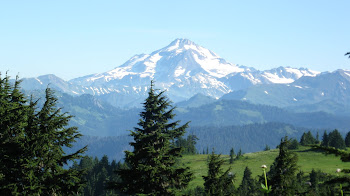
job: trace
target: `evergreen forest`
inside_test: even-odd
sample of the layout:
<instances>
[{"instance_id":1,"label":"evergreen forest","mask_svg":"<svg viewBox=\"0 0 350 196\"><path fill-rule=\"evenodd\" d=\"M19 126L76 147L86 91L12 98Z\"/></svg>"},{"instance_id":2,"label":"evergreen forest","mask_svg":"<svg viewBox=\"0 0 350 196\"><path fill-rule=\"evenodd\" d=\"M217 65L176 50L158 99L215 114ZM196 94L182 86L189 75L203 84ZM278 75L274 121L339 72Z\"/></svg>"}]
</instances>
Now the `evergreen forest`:
<instances>
[{"instance_id":1,"label":"evergreen forest","mask_svg":"<svg viewBox=\"0 0 350 196\"><path fill-rule=\"evenodd\" d=\"M59 108L59 100L52 89L47 88L43 99L37 99L33 96L27 97L20 87L21 82L18 77L13 83L6 74L0 76L0 195L70 195L93 196L132 195L211 195L215 196L238 195L268 195L272 196L283 195L350 195L350 168L337 167L350 162L350 132L344 137L337 129L320 132L313 130L302 130L301 138L291 134L287 136L279 131L286 124L272 123L261 126L255 123L241 129L234 126L217 128L223 138L229 140L234 133L243 139L247 135L255 135L251 145L255 145L262 134L269 134L271 138L280 140L277 146L273 146L267 141L259 147L262 151L258 153L245 153L246 149L242 149L239 141L232 141L232 146L219 146L221 154L210 144L219 141L207 126L192 128L190 118L179 120L176 116L177 110L164 92L156 89L152 81L138 121L128 136L117 138L118 143L129 143L129 147L120 153L125 159L118 160L104 155L94 157L85 155L86 151L95 151L87 146L76 145L78 140L84 138L77 128L70 123L75 117ZM314 165L305 162L302 154L315 154L319 157L328 157L331 163L336 162L334 171L323 168L324 161ZM115 147L111 143L107 149L112 152ZM256 164L260 164L259 169L251 164L251 159ZM273 155L268 162L262 158ZM272 115L277 114L272 111L264 111ZM110 143L110 139L104 139L103 143ZM294 129L288 127L289 132L295 133ZM94 137L86 137L85 140L94 140ZM260 163L254 158L259 157ZM260 133L255 130L260 127ZM203 158L202 162L197 160ZM241 169L237 170L239 164Z\"/></svg>"}]
</instances>

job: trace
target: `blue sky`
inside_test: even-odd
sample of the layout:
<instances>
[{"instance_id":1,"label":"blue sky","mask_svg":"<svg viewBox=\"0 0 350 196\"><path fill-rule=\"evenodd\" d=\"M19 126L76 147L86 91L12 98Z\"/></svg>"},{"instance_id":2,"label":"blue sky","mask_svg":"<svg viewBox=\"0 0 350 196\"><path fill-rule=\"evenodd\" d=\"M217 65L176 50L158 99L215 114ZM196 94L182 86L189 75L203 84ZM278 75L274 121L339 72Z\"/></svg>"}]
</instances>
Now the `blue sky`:
<instances>
[{"instance_id":1,"label":"blue sky","mask_svg":"<svg viewBox=\"0 0 350 196\"><path fill-rule=\"evenodd\" d=\"M350 1L346 0L331 1L327 0L263 1L259 0L253 1L207 1L203 0L179 1L137 1L133 0L127 1L106 0L100 1L80 0L40 1L12 1L0 0L0 71L4 72L9 69L11 77L19 73L20 77L31 77L52 73L66 80L90 74L108 71L122 64L135 54L148 53L166 46L176 38L187 38L202 46L211 50L223 58L232 63L253 67L262 70L280 66L305 67L320 71L332 71L338 69L350 69L350 60L343 55L350 50Z\"/></svg>"}]
</instances>

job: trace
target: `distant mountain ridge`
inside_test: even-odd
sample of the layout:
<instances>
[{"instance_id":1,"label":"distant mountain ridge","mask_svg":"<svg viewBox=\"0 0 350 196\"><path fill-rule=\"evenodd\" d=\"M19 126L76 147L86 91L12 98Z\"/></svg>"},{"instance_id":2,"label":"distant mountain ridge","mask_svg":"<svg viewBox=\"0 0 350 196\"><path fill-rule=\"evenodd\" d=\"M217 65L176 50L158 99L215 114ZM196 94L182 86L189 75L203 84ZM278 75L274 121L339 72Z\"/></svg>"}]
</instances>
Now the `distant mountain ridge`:
<instances>
[{"instance_id":1,"label":"distant mountain ridge","mask_svg":"<svg viewBox=\"0 0 350 196\"><path fill-rule=\"evenodd\" d=\"M221 97L221 99L230 100L243 100L255 104L263 104L286 108L294 108L299 111L303 111L303 108L309 108L308 112L317 111L326 111L330 113L336 113L340 112L348 115L349 113L345 111L341 112L341 108L350 108L350 70L335 70L337 71L320 74L315 77L303 77L289 84L281 84L263 85L253 86L249 88L229 93Z\"/></svg>"},{"instance_id":2,"label":"distant mountain ridge","mask_svg":"<svg viewBox=\"0 0 350 196\"><path fill-rule=\"evenodd\" d=\"M156 81L156 87L162 90L167 90L167 95L175 102L186 100L199 93L217 99L228 93L261 84L291 83L304 76L316 77L320 72L302 68L299 69L286 67L280 67L273 69L264 71L260 71L250 67L241 66L234 64L228 62L213 52L187 39L176 39L167 46L148 54L135 55L122 65L104 73L94 74L73 79L69 81L65 81L53 75L42 76L35 78L27 78L23 79L22 87L29 90L46 88L49 83L52 87L60 91L73 95L90 94L95 95L115 106L123 108L140 107L140 103L144 100L151 79Z\"/></svg>"}]
</instances>

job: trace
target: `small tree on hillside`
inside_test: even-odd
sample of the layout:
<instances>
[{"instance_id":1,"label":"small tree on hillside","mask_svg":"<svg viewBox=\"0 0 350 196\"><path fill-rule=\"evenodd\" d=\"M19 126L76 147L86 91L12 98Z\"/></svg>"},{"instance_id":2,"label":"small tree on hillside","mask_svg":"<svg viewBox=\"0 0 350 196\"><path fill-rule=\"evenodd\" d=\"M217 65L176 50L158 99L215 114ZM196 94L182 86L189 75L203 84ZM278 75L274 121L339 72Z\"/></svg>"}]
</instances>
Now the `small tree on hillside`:
<instances>
[{"instance_id":1,"label":"small tree on hillside","mask_svg":"<svg viewBox=\"0 0 350 196\"><path fill-rule=\"evenodd\" d=\"M329 133L328 138L328 144L330 147L334 147L340 149L345 149L346 147L345 142L342 136L339 132L339 131L335 129L335 130Z\"/></svg>"},{"instance_id":2,"label":"small tree on hillside","mask_svg":"<svg viewBox=\"0 0 350 196\"><path fill-rule=\"evenodd\" d=\"M234 161L235 153L233 148L231 148L230 153L230 157L229 162L231 165Z\"/></svg>"},{"instance_id":3,"label":"small tree on hillside","mask_svg":"<svg viewBox=\"0 0 350 196\"><path fill-rule=\"evenodd\" d=\"M298 159L296 154L288 150L288 146L289 142L287 135L283 140L282 138L279 147L279 154L276 158L272 165L270 170L267 175L268 175L269 183L272 187L271 195L294 195L296 189L294 183L296 180L295 174L297 170L297 161Z\"/></svg>"},{"instance_id":4,"label":"small tree on hillside","mask_svg":"<svg viewBox=\"0 0 350 196\"><path fill-rule=\"evenodd\" d=\"M239 195L244 196L248 195L252 196L256 195L260 195L258 183L251 177L252 173L248 167L246 167L244 173L241 185L239 186L238 191Z\"/></svg>"},{"instance_id":5,"label":"small tree on hillside","mask_svg":"<svg viewBox=\"0 0 350 196\"><path fill-rule=\"evenodd\" d=\"M315 144L317 143L316 139L315 139L310 131L309 131L306 133L304 132L300 140L300 144L305 146L306 145L310 145Z\"/></svg>"},{"instance_id":6,"label":"small tree on hillside","mask_svg":"<svg viewBox=\"0 0 350 196\"><path fill-rule=\"evenodd\" d=\"M227 169L224 173L222 170L222 165L223 165L225 161L219 157L222 155L215 155L214 151L213 149L212 153L209 158L208 169L208 174L207 176L203 176L204 182L205 191L207 195L215 196L228 195L232 195L234 190L234 187L233 182L235 178L235 175L234 175L229 172L231 168Z\"/></svg>"},{"instance_id":7,"label":"small tree on hillside","mask_svg":"<svg viewBox=\"0 0 350 196\"><path fill-rule=\"evenodd\" d=\"M112 182L110 187L114 189L118 189L128 194L170 195L175 194L175 190L186 187L192 178L192 174L187 167L176 167L175 164L177 159L181 157L182 148L174 146L174 141L185 134L185 130L188 126L188 123L178 127L179 121L169 122L174 116L173 112L175 108L171 106L170 102L166 96L164 96L164 91L157 94L154 88L153 82L151 82L151 86L149 90L147 99L144 103L144 110L140 113L141 118L138 123L139 127L136 127L134 131L131 131L131 135L135 140L129 144L133 147L133 152L125 151L125 161L129 166L129 168L115 171L121 178L123 182Z\"/></svg>"},{"instance_id":8,"label":"small tree on hillside","mask_svg":"<svg viewBox=\"0 0 350 196\"><path fill-rule=\"evenodd\" d=\"M327 147L329 144L329 138L327 132L328 131L324 131L324 133L322 139L321 146Z\"/></svg>"}]
</instances>

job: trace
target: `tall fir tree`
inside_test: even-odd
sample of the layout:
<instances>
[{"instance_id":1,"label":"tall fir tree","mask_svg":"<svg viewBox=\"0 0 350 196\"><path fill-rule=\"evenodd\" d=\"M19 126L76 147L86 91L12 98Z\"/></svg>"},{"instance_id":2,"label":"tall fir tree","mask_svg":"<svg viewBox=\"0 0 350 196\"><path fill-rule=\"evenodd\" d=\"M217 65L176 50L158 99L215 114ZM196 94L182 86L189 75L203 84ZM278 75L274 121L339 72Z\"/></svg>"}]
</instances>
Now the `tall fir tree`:
<instances>
[{"instance_id":1,"label":"tall fir tree","mask_svg":"<svg viewBox=\"0 0 350 196\"><path fill-rule=\"evenodd\" d=\"M274 161L268 174L269 183L272 187L271 195L294 195L296 189L295 184L296 178L295 174L297 170L297 163L298 159L296 154L288 150L288 146L290 142L287 136L281 140L279 147L279 154Z\"/></svg>"},{"instance_id":2,"label":"tall fir tree","mask_svg":"<svg viewBox=\"0 0 350 196\"><path fill-rule=\"evenodd\" d=\"M61 108L57 108L57 103L58 99L54 96L54 92L48 87L45 92L45 101L41 109L36 113L32 115L29 115L28 125L26 134L28 139L27 146L30 150L31 154L30 155L32 162L36 165L34 173L40 188L37 191L44 195L65 195L76 194L83 184L82 179L83 172L73 168L65 168L69 162L81 158L82 154L87 150L87 147L82 148L71 154L66 154L63 149L66 148L71 148L76 140L82 136L77 130L77 127L69 127L69 122L72 117L66 113L61 113Z\"/></svg>"},{"instance_id":3,"label":"tall fir tree","mask_svg":"<svg viewBox=\"0 0 350 196\"><path fill-rule=\"evenodd\" d=\"M25 194L26 187L29 186L30 180L28 174L25 170L27 166L25 143L25 129L27 118L26 114L29 108L26 101L24 94L20 92L19 87L20 81L16 78L14 85L11 85L7 74L2 78L0 72L0 156L1 154L0 163L0 195L8 195Z\"/></svg>"},{"instance_id":4,"label":"tall fir tree","mask_svg":"<svg viewBox=\"0 0 350 196\"><path fill-rule=\"evenodd\" d=\"M216 155L214 151L214 149L209 157L208 168L208 174L207 176L203 176L204 182L204 186L206 194L212 196L219 196L230 195L234 194L234 187L233 182L235 178L234 174L230 173L231 168L228 168L225 172L222 170L222 166L225 162L222 158L221 160L221 155Z\"/></svg>"},{"instance_id":5,"label":"tall fir tree","mask_svg":"<svg viewBox=\"0 0 350 196\"><path fill-rule=\"evenodd\" d=\"M141 118L138 123L139 127L136 127L130 134L135 140L129 144L133 147L133 152L125 151L125 161L129 166L129 168L115 171L121 178L123 182L112 182L109 188L118 189L128 194L168 195L174 195L177 189L185 188L193 177L188 167L181 167L175 165L177 159L181 157L182 148L174 146L174 141L185 134L185 130L188 126L188 123L178 127L179 121L169 122L174 116L173 112L175 108L171 106L170 102L163 92L157 94L152 80L147 99L144 101L144 110L140 113Z\"/></svg>"}]
</instances>

